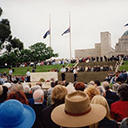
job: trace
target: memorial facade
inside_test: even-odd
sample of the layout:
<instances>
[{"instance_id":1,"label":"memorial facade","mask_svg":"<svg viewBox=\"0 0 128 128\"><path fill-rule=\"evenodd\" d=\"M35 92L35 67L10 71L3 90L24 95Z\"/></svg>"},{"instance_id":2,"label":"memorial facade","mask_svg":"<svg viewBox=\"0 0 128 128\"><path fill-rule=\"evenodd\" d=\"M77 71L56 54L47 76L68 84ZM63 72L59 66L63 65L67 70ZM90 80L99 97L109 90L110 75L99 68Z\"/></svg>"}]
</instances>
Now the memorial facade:
<instances>
[{"instance_id":1,"label":"memorial facade","mask_svg":"<svg viewBox=\"0 0 128 128\"><path fill-rule=\"evenodd\" d=\"M118 44L117 42L114 50L111 46L111 34L108 32L101 32L100 35L100 43L96 43L95 46L95 48L91 49L81 49L75 50L75 56L76 58L85 57L98 57L96 56L101 57L101 56L104 57L102 56L110 57L114 55L114 56L121 55L128 55L128 31L126 31L119 39Z\"/></svg>"}]
</instances>

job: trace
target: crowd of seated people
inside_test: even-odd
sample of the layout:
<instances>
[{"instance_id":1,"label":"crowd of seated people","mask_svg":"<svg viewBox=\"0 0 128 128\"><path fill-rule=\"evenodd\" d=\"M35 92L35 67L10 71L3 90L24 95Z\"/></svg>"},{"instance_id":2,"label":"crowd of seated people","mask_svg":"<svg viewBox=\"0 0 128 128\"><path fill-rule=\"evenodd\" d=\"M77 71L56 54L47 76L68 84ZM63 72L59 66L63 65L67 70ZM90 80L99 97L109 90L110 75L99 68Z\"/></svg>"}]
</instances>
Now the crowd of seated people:
<instances>
[{"instance_id":1,"label":"crowd of seated people","mask_svg":"<svg viewBox=\"0 0 128 128\"><path fill-rule=\"evenodd\" d=\"M96 67L96 65L92 67L90 66L84 66L86 67L82 66L77 66L77 71L80 72L98 72L103 71L104 72L113 71L114 70L112 65L102 65L104 66L97 65ZM66 72L73 72L73 69L75 68L71 67L66 67Z\"/></svg>"},{"instance_id":2,"label":"crowd of seated people","mask_svg":"<svg viewBox=\"0 0 128 128\"><path fill-rule=\"evenodd\" d=\"M46 65L50 65L63 64L70 63L83 62L87 62L85 63L91 62L95 62L110 61L118 61L122 59L125 61L126 60L128 60L128 56L122 55L119 55L115 56L108 57L104 56L90 57L84 57L72 58L71 60L69 59L63 59L65 58L59 59L51 59L39 62L35 61L36 62L26 62L18 63L14 65L12 65L10 66L17 67L22 67L33 66L40 65L38 66Z\"/></svg>"},{"instance_id":3,"label":"crowd of seated people","mask_svg":"<svg viewBox=\"0 0 128 128\"><path fill-rule=\"evenodd\" d=\"M107 81L100 82L99 80L91 81L88 83L78 82L72 83L64 81L55 81L54 79L49 82L51 82L51 86L48 90L44 90L41 82L38 82L35 86L31 86L26 83L11 83L7 82L6 84L0 85L0 111L2 104L8 104L7 100L16 104L26 104L23 107L27 106L32 108L35 113L35 118L33 124L31 121L32 128L57 128L73 127L98 128L117 128L125 123L127 126L126 120L127 122L128 112L127 110L128 106L128 85L125 81L119 84L118 81L114 84L118 84L111 87L109 82ZM4 128L2 123L0 120L0 127ZM83 103L89 104L84 106L83 107ZM82 119L81 113L85 119L86 120ZM20 101L17 103L15 103L15 100ZM1 116L6 116L6 113ZM122 77L122 74L118 75ZM25 128L30 128L30 126L28 127ZM15 113L16 109L13 113Z\"/></svg>"},{"instance_id":4,"label":"crowd of seated people","mask_svg":"<svg viewBox=\"0 0 128 128\"><path fill-rule=\"evenodd\" d=\"M106 76L105 81L107 81L113 84L117 82L120 84L125 82L128 83L128 74L125 69L121 71L117 71L116 73L111 73Z\"/></svg>"}]
</instances>

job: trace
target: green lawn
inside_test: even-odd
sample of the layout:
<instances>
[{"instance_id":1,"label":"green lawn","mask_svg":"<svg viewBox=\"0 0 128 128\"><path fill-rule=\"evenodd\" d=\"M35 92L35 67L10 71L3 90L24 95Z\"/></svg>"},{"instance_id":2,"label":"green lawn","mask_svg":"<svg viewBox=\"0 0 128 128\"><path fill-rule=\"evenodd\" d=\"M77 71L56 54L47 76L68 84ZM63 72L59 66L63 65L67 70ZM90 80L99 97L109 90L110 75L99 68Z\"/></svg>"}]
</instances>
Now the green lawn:
<instances>
[{"instance_id":1,"label":"green lawn","mask_svg":"<svg viewBox=\"0 0 128 128\"><path fill-rule=\"evenodd\" d=\"M119 70L121 71L125 69L127 72L128 70L128 61L124 61L124 64L121 66L120 66Z\"/></svg>"},{"instance_id":2,"label":"green lawn","mask_svg":"<svg viewBox=\"0 0 128 128\"><path fill-rule=\"evenodd\" d=\"M58 65L50 65L36 66L36 72L48 72L48 70L50 70L58 68L60 70L62 66L62 64ZM31 66L27 67L15 67L11 68L14 69L13 75L25 75L28 69L29 69L31 73L33 67ZM9 72L9 68L1 68L0 71L2 73L6 72L7 74ZM68 65L70 66L68 67L72 67L74 65L72 63ZM66 67L68 64L64 64Z\"/></svg>"}]
</instances>

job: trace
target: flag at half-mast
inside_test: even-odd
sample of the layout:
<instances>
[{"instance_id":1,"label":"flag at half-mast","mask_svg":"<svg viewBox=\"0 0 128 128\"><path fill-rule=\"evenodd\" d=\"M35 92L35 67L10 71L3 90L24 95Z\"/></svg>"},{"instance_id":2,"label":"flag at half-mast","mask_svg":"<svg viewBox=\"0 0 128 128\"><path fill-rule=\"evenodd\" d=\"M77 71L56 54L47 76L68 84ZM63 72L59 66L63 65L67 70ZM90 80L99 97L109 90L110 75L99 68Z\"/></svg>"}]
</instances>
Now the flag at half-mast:
<instances>
[{"instance_id":1,"label":"flag at half-mast","mask_svg":"<svg viewBox=\"0 0 128 128\"><path fill-rule=\"evenodd\" d=\"M124 25L125 26L123 27L128 26L128 23Z\"/></svg>"},{"instance_id":2,"label":"flag at half-mast","mask_svg":"<svg viewBox=\"0 0 128 128\"><path fill-rule=\"evenodd\" d=\"M68 29L64 31L61 35L62 36L67 33L70 33L70 26Z\"/></svg>"},{"instance_id":3,"label":"flag at half-mast","mask_svg":"<svg viewBox=\"0 0 128 128\"><path fill-rule=\"evenodd\" d=\"M50 29L44 34L43 38L45 39L47 36L48 35L50 35Z\"/></svg>"}]
</instances>

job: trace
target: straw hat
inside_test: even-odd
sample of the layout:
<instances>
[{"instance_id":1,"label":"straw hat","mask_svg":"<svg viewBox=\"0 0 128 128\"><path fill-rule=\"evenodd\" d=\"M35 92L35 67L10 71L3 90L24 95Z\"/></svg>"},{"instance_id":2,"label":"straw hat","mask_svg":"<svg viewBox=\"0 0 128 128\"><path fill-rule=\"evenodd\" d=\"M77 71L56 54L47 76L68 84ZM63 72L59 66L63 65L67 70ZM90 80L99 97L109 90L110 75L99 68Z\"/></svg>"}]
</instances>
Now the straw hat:
<instances>
[{"instance_id":1,"label":"straw hat","mask_svg":"<svg viewBox=\"0 0 128 128\"><path fill-rule=\"evenodd\" d=\"M73 92L67 95L65 99L65 104L60 105L58 106L52 111L51 116L52 120L57 124L64 127L81 127L88 126L90 125L98 122L104 118L106 114L106 110L102 105L96 104L90 104L90 100L87 94L83 92L79 91L75 91L77 92Z\"/></svg>"},{"instance_id":2,"label":"straw hat","mask_svg":"<svg viewBox=\"0 0 128 128\"><path fill-rule=\"evenodd\" d=\"M36 115L35 117L35 113L34 111L31 107L24 104L23 104L17 100L11 99L12 100L8 100L4 102L1 104L0 105L0 128L31 128L35 121Z\"/></svg>"}]
</instances>

